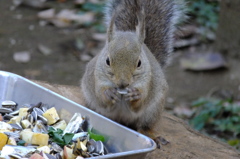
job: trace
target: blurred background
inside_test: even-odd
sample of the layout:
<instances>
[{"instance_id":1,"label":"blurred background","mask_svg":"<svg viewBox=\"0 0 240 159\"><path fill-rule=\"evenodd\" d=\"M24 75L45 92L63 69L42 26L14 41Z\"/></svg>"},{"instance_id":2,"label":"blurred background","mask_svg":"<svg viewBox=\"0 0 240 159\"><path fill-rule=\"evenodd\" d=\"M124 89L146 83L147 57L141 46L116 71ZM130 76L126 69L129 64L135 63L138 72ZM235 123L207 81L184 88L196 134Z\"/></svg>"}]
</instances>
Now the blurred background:
<instances>
[{"instance_id":1,"label":"blurred background","mask_svg":"<svg viewBox=\"0 0 240 159\"><path fill-rule=\"evenodd\" d=\"M165 70L170 89L167 100L166 109L168 112L180 117L196 129L204 133L213 137L218 138L239 149L240 145L240 29L240 1L230 0L226 1L222 0L192 0L187 3L188 21L179 24L179 29L175 33L174 52L170 66ZM101 49L104 46L106 29L104 24L103 13L105 0L0 0L0 70L12 72L32 80L38 80L56 84L79 86L80 80L84 72L85 66Z\"/></svg>"}]
</instances>

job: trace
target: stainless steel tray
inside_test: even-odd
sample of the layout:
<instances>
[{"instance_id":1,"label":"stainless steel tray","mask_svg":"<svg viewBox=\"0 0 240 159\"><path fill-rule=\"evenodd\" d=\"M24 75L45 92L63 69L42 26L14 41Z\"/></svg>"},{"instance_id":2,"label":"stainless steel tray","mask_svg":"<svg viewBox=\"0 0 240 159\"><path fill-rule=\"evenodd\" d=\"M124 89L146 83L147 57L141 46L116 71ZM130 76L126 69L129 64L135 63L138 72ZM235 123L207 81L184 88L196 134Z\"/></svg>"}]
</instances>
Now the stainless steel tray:
<instances>
[{"instance_id":1,"label":"stainless steel tray","mask_svg":"<svg viewBox=\"0 0 240 159\"><path fill-rule=\"evenodd\" d=\"M109 154L102 156L96 158L132 158L145 158L145 156L156 148L155 142L151 139L139 133L125 127L119 124L80 105L70 100L47 89L27 79L15 74L3 71L0 71L0 102L7 100L12 100L18 103L20 106L27 103L30 104L34 104L40 102L56 107L60 114L64 113L65 119L69 120L75 112L80 112L81 114L90 118L90 122L94 128L94 132L98 133L104 136L106 140L104 143L109 153Z\"/></svg>"}]
</instances>

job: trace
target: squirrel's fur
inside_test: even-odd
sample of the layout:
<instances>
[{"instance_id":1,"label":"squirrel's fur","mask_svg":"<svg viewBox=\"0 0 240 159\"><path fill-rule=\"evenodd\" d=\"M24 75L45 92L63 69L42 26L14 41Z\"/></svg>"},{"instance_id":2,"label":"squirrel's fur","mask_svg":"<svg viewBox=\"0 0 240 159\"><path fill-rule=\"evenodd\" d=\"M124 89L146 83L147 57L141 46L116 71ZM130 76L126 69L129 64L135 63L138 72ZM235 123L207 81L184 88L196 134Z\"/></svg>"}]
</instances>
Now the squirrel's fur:
<instances>
[{"instance_id":1,"label":"squirrel's fur","mask_svg":"<svg viewBox=\"0 0 240 159\"><path fill-rule=\"evenodd\" d=\"M170 54L173 50L173 33L176 29L176 25L182 20L184 19L184 6L185 4L183 0L111 0L107 5L105 12L105 20L108 27L114 12L115 12L116 16L115 23L117 30L126 31L134 31L138 22L137 17L137 11L138 13L143 7L145 11L145 24L146 34L145 43L160 63L163 68L168 63Z\"/></svg>"},{"instance_id":2,"label":"squirrel's fur","mask_svg":"<svg viewBox=\"0 0 240 159\"><path fill-rule=\"evenodd\" d=\"M163 69L167 62L169 55L173 49L173 33L177 19L177 14L181 5L175 3L176 0L113 0L108 3L106 11L106 19L108 28L106 44L100 53L95 56L88 64L81 84L86 106L95 111L109 118L148 135L153 138L157 136L151 134L154 126L161 116L164 106L168 86L164 76ZM118 92L122 89L128 92L125 95Z\"/></svg>"}]
</instances>

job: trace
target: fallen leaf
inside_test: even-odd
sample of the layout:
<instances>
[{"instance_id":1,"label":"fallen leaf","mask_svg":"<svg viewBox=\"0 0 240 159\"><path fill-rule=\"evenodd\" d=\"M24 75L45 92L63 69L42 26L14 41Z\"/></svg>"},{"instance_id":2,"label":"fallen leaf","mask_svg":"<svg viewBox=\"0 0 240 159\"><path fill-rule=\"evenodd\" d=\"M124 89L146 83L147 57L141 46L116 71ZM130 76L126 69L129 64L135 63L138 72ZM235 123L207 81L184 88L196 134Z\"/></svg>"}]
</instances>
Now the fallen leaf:
<instances>
[{"instance_id":1,"label":"fallen leaf","mask_svg":"<svg viewBox=\"0 0 240 159\"><path fill-rule=\"evenodd\" d=\"M21 52L17 52L13 54L13 59L17 62L21 63L25 63L29 62L31 57L29 52L27 51L23 51Z\"/></svg>"},{"instance_id":2,"label":"fallen leaf","mask_svg":"<svg viewBox=\"0 0 240 159\"><path fill-rule=\"evenodd\" d=\"M186 25L182 27L181 27L175 31L175 38L184 38L189 37L197 33L198 29L198 27L194 25Z\"/></svg>"},{"instance_id":3,"label":"fallen leaf","mask_svg":"<svg viewBox=\"0 0 240 159\"><path fill-rule=\"evenodd\" d=\"M75 45L78 50L80 50L84 49L85 46L83 40L81 38L77 38L75 42Z\"/></svg>"},{"instance_id":4,"label":"fallen leaf","mask_svg":"<svg viewBox=\"0 0 240 159\"><path fill-rule=\"evenodd\" d=\"M187 117L191 117L193 115L194 111L189 108L185 106L177 106L179 107L175 107L173 111L175 115L180 116L178 117L183 117L183 116Z\"/></svg>"},{"instance_id":5,"label":"fallen leaf","mask_svg":"<svg viewBox=\"0 0 240 159\"><path fill-rule=\"evenodd\" d=\"M94 19L94 13L90 12L84 14L78 15L80 14L76 14L72 17L73 19L72 20L76 22L81 24L88 23L92 22Z\"/></svg>"},{"instance_id":6,"label":"fallen leaf","mask_svg":"<svg viewBox=\"0 0 240 159\"><path fill-rule=\"evenodd\" d=\"M49 48L41 44L38 45L38 50L43 54L47 56L51 54L52 52L53 51Z\"/></svg>"},{"instance_id":7,"label":"fallen leaf","mask_svg":"<svg viewBox=\"0 0 240 159\"><path fill-rule=\"evenodd\" d=\"M174 44L174 48L181 48L190 46L198 44L200 41L196 38L193 38L189 39L182 39L176 40Z\"/></svg>"},{"instance_id":8,"label":"fallen leaf","mask_svg":"<svg viewBox=\"0 0 240 159\"><path fill-rule=\"evenodd\" d=\"M69 23L71 22L63 19L54 19L50 21L52 22L51 23L55 26L59 28L62 28L69 27L71 23Z\"/></svg>"},{"instance_id":9,"label":"fallen leaf","mask_svg":"<svg viewBox=\"0 0 240 159\"><path fill-rule=\"evenodd\" d=\"M94 33L96 34L92 34L94 35L92 36L94 40L103 41L107 40L106 39L106 34L104 33Z\"/></svg>"},{"instance_id":10,"label":"fallen leaf","mask_svg":"<svg viewBox=\"0 0 240 159\"><path fill-rule=\"evenodd\" d=\"M49 22L45 20L41 20L40 22L39 20L39 25L42 26L46 26Z\"/></svg>"},{"instance_id":11,"label":"fallen leaf","mask_svg":"<svg viewBox=\"0 0 240 159\"><path fill-rule=\"evenodd\" d=\"M91 60L92 58L90 55L86 54L81 54L80 56L80 60L84 62L87 62Z\"/></svg>"},{"instance_id":12,"label":"fallen leaf","mask_svg":"<svg viewBox=\"0 0 240 159\"><path fill-rule=\"evenodd\" d=\"M13 5L18 6L21 4L22 4L23 0L13 0L12 3L13 1Z\"/></svg>"},{"instance_id":13,"label":"fallen leaf","mask_svg":"<svg viewBox=\"0 0 240 159\"><path fill-rule=\"evenodd\" d=\"M227 67L227 64L225 60L222 55L218 53L213 53L210 52L206 53L191 53L187 54L187 56L181 58L180 60L180 64L183 69L196 71L200 71L213 70L215 69Z\"/></svg>"},{"instance_id":14,"label":"fallen leaf","mask_svg":"<svg viewBox=\"0 0 240 159\"><path fill-rule=\"evenodd\" d=\"M34 30L35 26L33 25L31 25L28 27L30 31Z\"/></svg>"},{"instance_id":15,"label":"fallen leaf","mask_svg":"<svg viewBox=\"0 0 240 159\"><path fill-rule=\"evenodd\" d=\"M88 23L93 21L94 19L94 13L91 12L83 14L78 14L73 10L65 9L61 11L56 15L56 20L58 20L69 24L69 23L74 21L75 22L83 24L84 23Z\"/></svg>"},{"instance_id":16,"label":"fallen leaf","mask_svg":"<svg viewBox=\"0 0 240 159\"><path fill-rule=\"evenodd\" d=\"M11 45L15 45L16 44L16 40L12 38L10 38L10 43Z\"/></svg>"},{"instance_id":17,"label":"fallen leaf","mask_svg":"<svg viewBox=\"0 0 240 159\"><path fill-rule=\"evenodd\" d=\"M56 16L56 18L66 20L72 20L74 15L75 15L75 11L73 10L68 9L64 9L60 11Z\"/></svg>"},{"instance_id":18,"label":"fallen leaf","mask_svg":"<svg viewBox=\"0 0 240 159\"><path fill-rule=\"evenodd\" d=\"M54 25L60 28L67 27L69 27L71 24L73 17L74 13L75 14L73 10L65 9L63 10L61 10L51 21Z\"/></svg>"},{"instance_id":19,"label":"fallen leaf","mask_svg":"<svg viewBox=\"0 0 240 159\"><path fill-rule=\"evenodd\" d=\"M40 12L39 11L37 15L38 17L39 18L47 20L53 19L55 16L55 9L47 9L49 10L45 10Z\"/></svg>"},{"instance_id":20,"label":"fallen leaf","mask_svg":"<svg viewBox=\"0 0 240 159\"><path fill-rule=\"evenodd\" d=\"M204 27L201 27L199 28L197 33L205 37L209 40L214 41L216 38L216 36L214 32Z\"/></svg>"}]
</instances>

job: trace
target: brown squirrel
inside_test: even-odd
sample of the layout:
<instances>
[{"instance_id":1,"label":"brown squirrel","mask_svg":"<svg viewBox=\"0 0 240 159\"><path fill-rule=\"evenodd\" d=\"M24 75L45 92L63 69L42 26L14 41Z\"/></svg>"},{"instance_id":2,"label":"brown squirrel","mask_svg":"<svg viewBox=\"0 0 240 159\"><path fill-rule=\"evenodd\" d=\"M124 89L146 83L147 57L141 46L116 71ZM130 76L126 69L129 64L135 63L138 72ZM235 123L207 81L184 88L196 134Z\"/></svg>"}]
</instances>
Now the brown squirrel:
<instances>
[{"instance_id":1,"label":"brown squirrel","mask_svg":"<svg viewBox=\"0 0 240 159\"><path fill-rule=\"evenodd\" d=\"M107 4L106 13L106 20L108 28L107 34L107 38L105 46L100 53L95 56L88 64L81 83L82 90L87 107L107 117L144 134L158 141L156 136L153 132L153 128L157 122L161 118L161 114L163 110L168 86L163 71L168 61L168 57L171 53L173 49L173 33L176 27L175 26L182 14L181 9L184 4L179 0L112 0Z\"/></svg>"}]
</instances>

